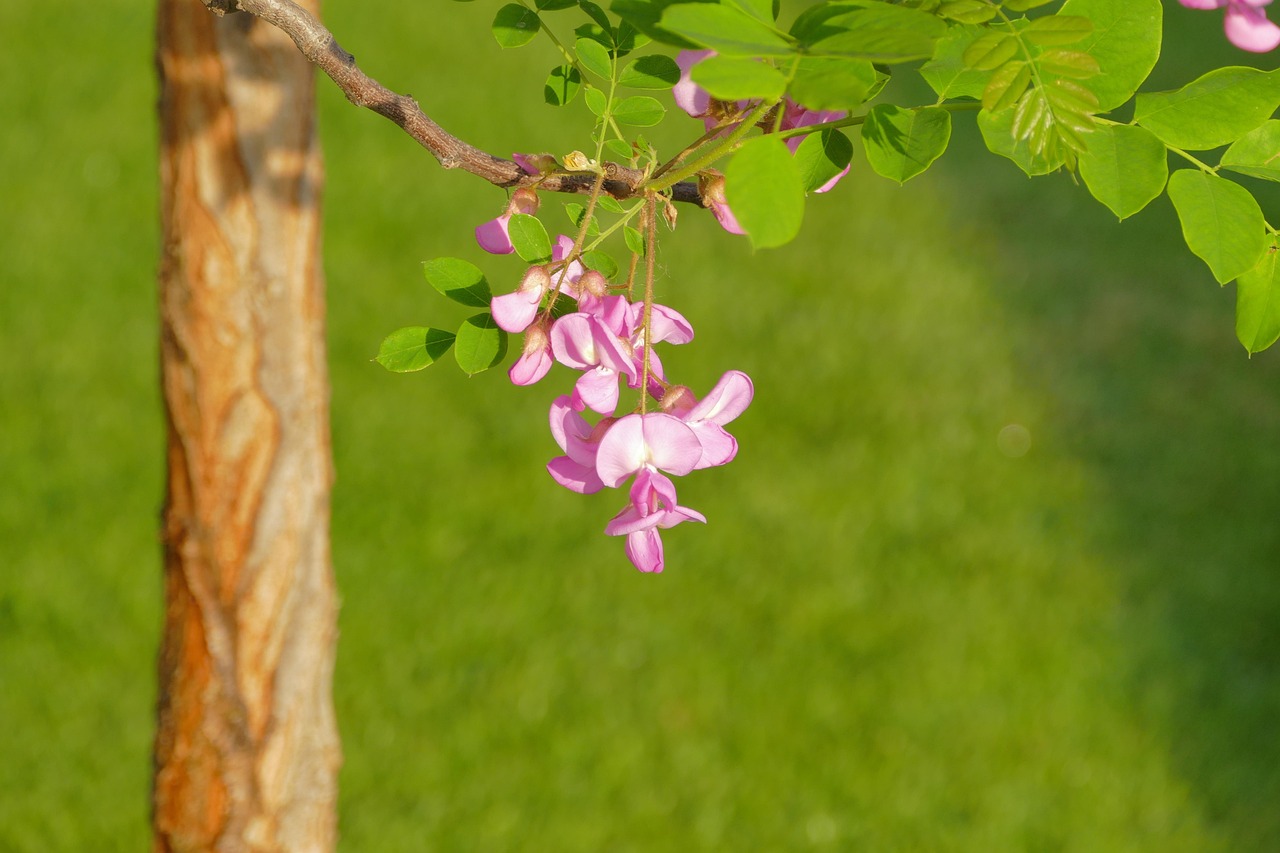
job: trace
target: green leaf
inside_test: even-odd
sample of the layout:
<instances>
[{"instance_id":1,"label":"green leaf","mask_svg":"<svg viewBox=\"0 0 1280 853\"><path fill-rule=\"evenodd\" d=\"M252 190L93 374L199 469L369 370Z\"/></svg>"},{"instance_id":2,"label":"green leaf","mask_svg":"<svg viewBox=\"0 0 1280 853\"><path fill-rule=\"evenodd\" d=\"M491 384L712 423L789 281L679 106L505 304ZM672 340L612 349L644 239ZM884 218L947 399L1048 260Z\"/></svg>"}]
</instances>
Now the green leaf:
<instances>
[{"instance_id":1,"label":"green leaf","mask_svg":"<svg viewBox=\"0 0 1280 853\"><path fill-rule=\"evenodd\" d=\"M521 259L529 263L543 263L551 259L551 242L543 225L535 216L524 214L514 214L508 222L508 233L517 254Z\"/></svg>"},{"instance_id":2,"label":"green leaf","mask_svg":"<svg viewBox=\"0 0 1280 853\"><path fill-rule=\"evenodd\" d=\"M638 58L627 64L619 75L618 86L640 89L663 89L670 88L679 81L681 72L678 66L670 56L655 54Z\"/></svg>"},{"instance_id":3,"label":"green leaf","mask_svg":"<svg viewBox=\"0 0 1280 853\"><path fill-rule=\"evenodd\" d=\"M1100 73L1100 67L1096 59L1090 54L1078 51L1057 48L1044 51L1038 58L1037 62L1042 71L1059 76L1081 80L1090 78ZM1094 100L1098 98L1095 93Z\"/></svg>"},{"instance_id":4,"label":"green leaf","mask_svg":"<svg viewBox=\"0 0 1280 853\"><path fill-rule=\"evenodd\" d=\"M1022 60L1008 62L999 68L992 76L983 94L982 101L984 112L997 113L1014 105L1021 97L1031 82L1032 76L1030 65Z\"/></svg>"},{"instance_id":5,"label":"green leaf","mask_svg":"<svg viewBox=\"0 0 1280 853\"><path fill-rule=\"evenodd\" d=\"M1178 91L1137 95L1134 120L1171 146L1189 150L1206 150L1233 142L1271 117L1280 104L1280 72L1262 72L1256 69L1236 66L1209 72Z\"/></svg>"},{"instance_id":6,"label":"green leaf","mask_svg":"<svg viewBox=\"0 0 1280 853\"><path fill-rule=\"evenodd\" d=\"M645 240L640 231L633 227L629 226L624 226L623 231L624 237L624 241L629 250L633 254L643 256L645 253Z\"/></svg>"},{"instance_id":7,"label":"green leaf","mask_svg":"<svg viewBox=\"0 0 1280 853\"><path fill-rule=\"evenodd\" d=\"M606 36L609 44L614 44L614 32L612 24L608 16L602 8L589 0L578 0L578 5L598 26Z\"/></svg>"},{"instance_id":8,"label":"green leaf","mask_svg":"<svg viewBox=\"0 0 1280 853\"><path fill-rule=\"evenodd\" d=\"M907 110L888 104L879 104L871 109L862 127L862 139L869 165L879 174L901 184L924 171L945 151L950 139L951 126L950 113L938 106Z\"/></svg>"},{"instance_id":9,"label":"green leaf","mask_svg":"<svg viewBox=\"0 0 1280 853\"><path fill-rule=\"evenodd\" d=\"M1089 18L1076 15L1057 14L1038 18L1030 22L1021 32L1022 37L1033 44L1044 47L1051 47L1077 43L1093 32L1093 25Z\"/></svg>"},{"instance_id":10,"label":"green leaf","mask_svg":"<svg viewBox=\"0 0 1280 853\"><path fill-rule=\"evenodd\" d=\"M625 160L629 160L635 153L632 145L624 140L616 138L607 139L604 146L617 156Z\"/></svg>"},{"instance_id":11,"label":"green leaf","mask_svg":"<svg viewBox=\"0 0 1280 853\"><path fill-rule=\"evenodd\" d=\"M977 118L978 127L989 150L1011 160L1029 176L1045 175L1060 168L1067 162L1067 153L1060 145L1034 151L1027 139L1015 137L1012 128L1017 111L1008 110L995 115L982 111Z\"/></svg>"},{"instance_id":12,"label":"green leaf","mask_svg":"<svg viewBox=\"0 0 1280 853\"><path fill-rule=\"evenodd\" d=\"M607 48L594 39L586 38L581 38L575 41L574 50L582 67L591 73L604 80L612 80L612 61Z\"/></svg>"},{"instance_id":13,"label":"green leaf","mask_svg":"<svg viewBox=\"0 0 1280 853\"><path fill-rule=\"evenodd\" d=\"M942 3L936 10L936 15L965 24L980 24L991 20L997 14L999 7L994 4L977 0L951 0Z\"/></svg>"},{"instance_id":14,"label":"green leaf","mask_svg":"<svg viewBox=\"0 0 1280 853\"><path fill-rule=\"evenodd\" d=\"M454 350L456 361L462 370L470 376L488 369L501 361L506 354L507 346L507 334L498 327L490 314L486 312L471 317L464 321L457 332Z\"/></svg>"},{"instance_id":15,"label":"green leaf","mask_svg":"<svg viewBox=\"0 0 1280 853\"><path fill-rule=\"evenodd\" d=\"M860 106L877 92L887 77L876 70L869 60L837 57L829 58L813 58L807 57L798 62L789 90L790 98L812 110L849 110Z\"/></svg>"},{"instance_id":16,"label":"green leaf","mask_svg":"<svg viewBox=\"0 0 1280 853\"><path fill-rule=\"evenodd\" d=\"M508 4L499 9L492 24L491 31L501 48L515 48L528 43L539 33L540 19L536 13L518 4Z\"/></svg>"},{"instance_id":17,"label":"green leaf","mask_svg":"<svg viewBox=\"0 0 1280 853\"><path fill-rule=\"evenodd\" d=\"M794 157L796 166L800 174L803 187L806 193L819 189L845 170L851 161L853 146L845 134L836 129L829 129L807 135L797 148Z\"/></svg>"},{"instance_id":18,"label":"green leaf","mask_svg":"<svg viewBox=\"0 0 1280 853\"><path fill-rule=\"evenodd\" d=\"M424 275L437 291L456 302L473 307L487 307L492 297L490 286L481 270L465 260L447 257L424 261Z\"/></svg>"},{"instance_id":19,"label":"green leaf","mask_svg":"<svg viewBox=\"0 0 1280 853\"><path fill-rule=\"evenodd\" d=\"M933 59L921 66L920 74L934 91L943 99L968 98L980 99L991 76L991 72L975 70L965 62L963 58L969 47L985 33L985 28L967 26L951 28L947 35L938 42Z\"/></svg>"},{"instance_id":20,"label":"green leaf","mask_svg":"<svg viewBox=\"0 0 1280 853\"><path fill-rule=\"evenodd\" d=\"M446 331L429 327L414 326L402 328L393 332L382 341L376 361L391 372L402 373L418 371L430 365L446 352L455 340L454 334Z\"/></svg>"},{"instance_id":21,"label":"green leaf","mask_svg":"<svg viewBox=\"0 0 1280 853\"><path fill-rule=\"evenodd\" d=\"M608 107L608 97L603 91L589 85L584 92L584 100L591 112L597 116L603 116Z\"/></svg>"},{"instance_id":22,"label":"green leaf","mask_svg":"<svg viewBox=\"0 0 1280 853\"><path fill-rule=\"evenodd\" d=\"M1265 221L1257 202L1249 192L1241 186L1218 176L1192 169L1175 171L1169 181L1167 191L1180 220L1185 241L1192 252L1207 263L1219 283L1224 284L1257 266L1266 247Z\"/></svg>"},{"instance_id":23,"label":"green leaf","mask_svg":"<svg viewBox=\"0 0 1280 853\"><path fill-rule=\"evenodd\" d=\"M1272 237L1259 264L1247 272L1241 274L1237 280L1236 331L1238 338L1250 354L1263 351L1280 339L1280 263L1280 245Z\"/></svg>"},{"instance_id":24,"label":"green leaf","mask_svg":"<svg viewBox=\"0 0 1280 853\"><path fill-rule=\"evenodd\" d=\"M564 205L567 214L575 227L576 228L581 228L586 212L585 206L575 202L568 202ZM593 237L599 235L599 228L596 220L594 216L588 224L587 235Z\"/></svg>"},{"instance_id":25,"label":"green leaf","mask_svg":"<svg viewBox=\"0 0 1280 853\"><path fill-rule=\"evenodd\" d=\"M1082 16L1093 22L1093 33L1075 45L1074 49L1094 56L1102 71L1085 84L1099 97L1099 112L1107 112L1127 102L1150 73L1160 55L1162 30L1162 5L1160 0L1067 0L1058 15Z\"/></svg>"},{"instance_id":26,"label":"green leaf","mask_svg":"<svg viewBox=\"0 0 1280 853\"><path fill-rule=\"evenodd\" d=\"M683 3L667 7L661 18L661 26L701 46L713 49L722 55L774 57L792 55L795 51L788 39L774 28L737 9L713 3Z\"/></svg>"},{"instance_id":27,"label":"green leaf","mask_svg":"<svg viewBox=\"0 0 1280 853\"><path fill-rule=\"evenodd\" d=\"M790 241L798 232L803 219L804 203L804 187L792 155L785 143L773 136L763 136L751 140L743 145L730 160L725 171L726 200L738 222L746 232L754 248L781 246Z\"/></svg>"},{"instance_id":28,"label":"green leaf","mask_svg":"<svg viewBox=\"0 0 1280 853\"><path fill-rule=\"evenodd\" d=\"M876 2L870 7L842 14L825 20L819 32L828 34L807 45L807 53L814 56L843 56L887 63L903 62L931 58L937 41L947 33L947 25L941 19L922 10Z\"/></svg>"},{"instance_id":29,"label":"green leaf","mask_svg":"<svg viewBox=\"0 0 1280 853\"><path fill-rule=\"evenodd\" d=\"M1015 57L1019 51L1017 39L1011 34L1004 32L987 32L970 43L961 57L965 66L977 71L994 71Z\"/></svg>"},{"instance_id":30,"label":"green leaf","mask_svg":"<svg viewBox=\"0 0 1280 853\"><path fill-rule=\"evenodd\" d=\"M681 0L613 0L610 6L612 12L622 18L627 26L632 27L649 36L660 39L664 43L687 49L701 46L660 27L660 17L666 8L677 4Z\"/></svg>"},{"instance_id":31,"label":"green leaf","mask_svg":"<svg viewBox=\"0 0 1280 853\"><path fill-rule=\"evenodd\" d=\"M1280 121L1270 120L1241 137L1224 154L1219 165L1229 170L1254 177L1274 181L1280 181Z\"/></svg>"},{"instance_id":32,"label":"green leaf","mask_svg":"<svg viewBox=\"0 0 1280 853\"><path fill-rule=\"evenodd\" d=\"M573 7L577 5L577 0L536 0L535 5L540 11L551 11L560 10Z\"/></svg>"},{"instance_id":33,"label":"green leaf","mask_svg":"<svg viewBox=\"0 0 1280 853\"><path fill-rule=\"evenodd\" d=\"M615 103L612 114L616 121L622 124L640 127L654 126L660 123L665 115L665 109L660 102L650 96L630 96Z\"/></svg>"},{"instance_id":34,"label":"green leaf","mask_svg":"<svg viewBox=\"0 0 1280 853\"><path fill-rule=\"evenodd\" d=\"M786 89L787 83L786 77L776 68L752 59L724 56L711 56L694 65L691 72L692 80L716 98L727 101L751 99L775 100L780 98Z\"/></svg>"},{"instance_id":35,"label":"green leaf","mask_svg":"<svg viewBox=\"0 0 1280 853\"><path fill-rule=\"evenodd\" d=\"M1104 125L1097 128L1091 136L1086 150L1079 154L1079 172L1091 194L1122 220L1136 213L1161 194L1168 179L1167 148L1152 134L1143 128L1125 125Z\"/></svg>"},{"instance_id":36,"label":"green leaf","mask_svg":"<svg viewBox=\"0 0 1280 853\"><path fill-rule=\"evenodd\" d=\"M766 24L772 24L775 18L774 13L774 0L720 0L723 4L737 9Z\"/></svg>"},{"instance_id":37,"label":"green leaf","mask_svg":"<svg viewBox=\"0 0 1280 853\"><path fill-rule=\"evenodd\" d=\"M608 279L612 279L617 275L619 270L617 264L608 253L598 249L585 252L581 255L581 260L588 269L596 270Z\"/></svg>"},{"instance_id":38,"label":"green leaf","mask_svg":"<svg viewBox=\"0 0 1280 853\"><path fill-rule=\"evenodd\" d=\"M553 106L564 106L573 100L581 89L581 76L577 68L570 65L566 65L552 69L544 86L544 101Z\"/></svg>"}]
</instances>

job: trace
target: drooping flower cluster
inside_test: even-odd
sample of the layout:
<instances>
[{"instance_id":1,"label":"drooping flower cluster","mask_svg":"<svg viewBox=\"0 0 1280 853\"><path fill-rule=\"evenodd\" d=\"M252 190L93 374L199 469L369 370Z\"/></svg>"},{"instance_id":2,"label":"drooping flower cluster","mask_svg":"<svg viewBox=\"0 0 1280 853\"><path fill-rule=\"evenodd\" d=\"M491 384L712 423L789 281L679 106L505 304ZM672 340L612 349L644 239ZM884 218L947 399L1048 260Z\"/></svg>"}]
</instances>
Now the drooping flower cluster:
<instances>
[{"instance_id":1,"label":"drooping flower cluster","mask_svg":"<svg viewBox=\"0 0 1280 853\"><path fill-rule=\"evenodd\" d=\"M676 61L682 75L673 88L673 95L676 105L693 117L702 119L709 132L725 118L743 114L755 105L748 101L729 103L718 101L692 79L692 68L700 62L717 54L711 50L679 52ZM786 97L783 102L783 111L778 123L778 129L783 131L812 126L845 118L848 114L842 111L811 110ZM745 234L725 200L723 178L713 181L702 191L715 217L723 228L733 234ZM832 189L850 171L848 166L813 192L824 193ZM787 138L786 143L793 155L806 136L798 135Z\"/></svg>"},{"instance_id":2,"label":"drooping flower cluster","mask_svg":"<svg viewBox=\"0 0 1280 853\"><path fill-rule=\"evenodd\" d=\"M1280 27L1267 19L1264 9L1272 0L1179 0L1184 7L1196 9L1216 9L1225 7L1224 28L1228 40L1238 48L1253 52L1267 52L1280 46Z\"/></svg>"},{"instance_id":3,"label":"drooping flower cluster","mask_svg":"<svg viewBox=\"0 0 1280 853\"><path fill-rule=\"evenodd\" d=\"M707 521L701 512L679 505L672 477L730 462L737 454L737 441L723 428L746 409L754 395L751 380L741 371L728 371L707 396L699 401L686 386L669 384L653 346L659 343L682 344L693 339L693 328L681 314L665 306L630 300L597 271L588 269L571 257L574 242L563 235L555 242L551 263L529 266L515 292L492 297L490 308L496 325L510 333L524 333L523 352L508 372L514 385L531 385L544 378L555 361L580 373L571 393L557 397L550 408L550 431L563 453L546 464L551 477L562 486L584 495L630 483L627 505L605 526L606 535L626 535L626 556L641 572L661 572L665 564L660 530L687 521ZM658 411L640 411L619 415L620 388L622 384L659 401ZM558 299L576 300L576 310L554 317L550 304ZM505 232L506 219L500 218L480 227L488 232ZM585 417L588 410L601 416L594 424Z\"/></svg>"}]
</instances>

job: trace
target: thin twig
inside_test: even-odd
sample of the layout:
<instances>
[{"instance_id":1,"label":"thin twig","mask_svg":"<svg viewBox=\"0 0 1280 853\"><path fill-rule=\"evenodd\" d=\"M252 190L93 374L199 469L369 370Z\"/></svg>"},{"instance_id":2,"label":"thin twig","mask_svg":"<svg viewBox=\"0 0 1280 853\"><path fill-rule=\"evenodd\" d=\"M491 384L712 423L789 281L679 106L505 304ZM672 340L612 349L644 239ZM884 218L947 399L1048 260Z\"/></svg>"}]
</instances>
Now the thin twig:
<instances>
[{"instance_id":1,"label":"thin twig","mask_svg":"<svg viewBox=\"0 0 1280 853\"><path fill-rule=\"evenodd\" d=\"M304 57L325 72L353 104L367 108L389 119L435 156L442 167L450 169L460 168L500 187L536 186L540 190L569 193L590 193L597 176L592 172L560 171L534 176L527 175L515 162L491 155L449 134L427 116L413 98L395 93L360 70L353 56L340 46L333 35L316 17L289 0L201 0L216 15L238 12L248 13L280 29L292 39ZM636 198L645 179L644 171L609 162L603 190L618 199ZM696 183L689 181L671 187L673 200L704 206Z\"/></svg>"}]
</instances>

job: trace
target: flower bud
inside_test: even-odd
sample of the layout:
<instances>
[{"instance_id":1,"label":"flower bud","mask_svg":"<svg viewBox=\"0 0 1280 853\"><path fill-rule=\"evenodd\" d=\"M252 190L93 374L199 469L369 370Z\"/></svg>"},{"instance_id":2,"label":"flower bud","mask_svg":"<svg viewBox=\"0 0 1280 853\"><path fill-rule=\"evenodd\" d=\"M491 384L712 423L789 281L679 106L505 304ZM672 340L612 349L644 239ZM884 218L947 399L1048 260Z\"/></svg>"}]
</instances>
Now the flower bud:
<instances>
[{"instance_id":1,"label":"flower bud","mask_svg":"<svg viewBox=\"0 0 1280 853\"><path fill-rule=\"evenodd\" d=\"M698 401L690 389L683 385L675 385L667 388L661 397L660 404L662 410L677 417L684 415L693 409Z\"/></svg>"},{"instance_id":2,"label":"flower bud","mask_svg":"<svg viewBox=\"0 0 1280 853\"><path fill-rule=\"evenodd\" d=\"M608 281L599 271L589 270L577 281L577 289L580 294L586 293L599 298L605 297L608 291Z\"/></svg>"}]
</instances>

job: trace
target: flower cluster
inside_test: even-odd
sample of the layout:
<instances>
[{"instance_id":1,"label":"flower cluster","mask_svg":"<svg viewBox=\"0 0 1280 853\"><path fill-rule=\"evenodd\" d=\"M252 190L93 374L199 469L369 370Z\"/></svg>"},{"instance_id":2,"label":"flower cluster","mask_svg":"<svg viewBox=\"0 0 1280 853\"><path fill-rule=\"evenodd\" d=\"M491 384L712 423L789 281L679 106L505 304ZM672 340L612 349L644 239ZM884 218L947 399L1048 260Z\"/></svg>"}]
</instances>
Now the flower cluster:
<instances>
[{"instance_id":1,"label":"flower cluster","mask_svg":"<svg viewBox=\"0 0 1280 853\"><path fill-rule=\"evenodd\" d=\"M683 344L693 339L693 328L681 314L665 306L629 299L624 288L616 288L598 271L586 269L573 255L573 241L562 234L555 243L551 263L529 266L515 291L492 298L490 308L496 325L510 333L524 333L523 352L508 372L516 385L531 385L544 378L555 361L580 373L571 393L557 397L550 408L550 430L563 454L549 461L546 469L558 484L584 495L630 483L628 503L604 528L607 535L625 535L628 559L642 572L662 572L665 560L659 530L687 521L706 522L701 512L679 505L672 477L724 464L736 457L737 441L723 428L745 410L754 396L751 380L741 371L729 371L701 401L686 386L669 384L654 347L657 343ZM536 201L513 199L506 213L477 229L477 239L491 252L511 243L501 239L511 214L536 209ZM650 395L659 402L659 410L617 414L622 382L646 401ZM576 300L576 310L556 316L551 309L558 299ZM594 424L584 415L588 410L601 416Z\"/></svg>"},{"instance_id":2,"label":"flower cluster","mask_svg":"<svg viewBox=\"0 0 1280 853\"><path fill-rule=\"evenodd\" d=\"M692 80L692 70L695 65L717 54L711 50L683 51L675 58L682 75L673 88L673 95L676 105L691 116L702 119L708 131L714 129L722 120L743 114L755 105L751 102L726 103L717 100ZM792 130L838 120L847 117L847 112L812 110L787 98L783 102L783 110L777 125L780 131ZM724 229L734 234L745 234L725 200L723 178L712 181L704 190L703 194L717 220ZM813 192L824 193L831 189L850 171L847 167ZM806 136L799 135L787 138L786 143L793 155Z\"/></svg>"},{"instance_id":3,"label":"flower cluster","mask_svg":"<svg viewBox=\"0 0 1280 853\"><path fill-rule=\"evenodd\" d=\"M1224 29L1228 40L1238 48L1253 52L1267 52L1280 46L1280 27L1267 19L1264 7L1270 4L1272 0L1179 0L1184 7L1199 9L1215 9L1225 7Z\"/></svg>"}]
</instances>

